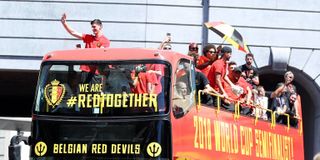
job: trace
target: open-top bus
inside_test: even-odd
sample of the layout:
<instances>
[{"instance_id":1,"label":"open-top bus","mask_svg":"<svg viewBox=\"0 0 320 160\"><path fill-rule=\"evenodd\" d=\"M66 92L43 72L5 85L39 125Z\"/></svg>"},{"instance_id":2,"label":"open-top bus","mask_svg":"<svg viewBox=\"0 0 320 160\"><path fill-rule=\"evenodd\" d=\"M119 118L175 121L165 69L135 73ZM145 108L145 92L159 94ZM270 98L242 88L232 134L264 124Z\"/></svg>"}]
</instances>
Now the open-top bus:
<instances>
[{"instance_id":1,"label":"open-top bus","mask_svg":"<svg viewBox=\"0 0 320 160\"><path fill-rule=\"evenodd\" d=\"M44 56L40 72L32 114L32 128L29 140L31 159L134 159L196 159L200 160L215 159L303 159L303 144L302 121L297 128L293 128L289 125L282 125L276 124L273 115L270 121L265 121L252 117L240 115L238 104L234 112L229 112L222 109L219 103L215 106L197 104L196 95L201 94L201 90L197 93L195 87L195 72L192 58L186 55L166 50L110 48L111 49L82 49L50 52ZM187 78L184 82L187 88L187 96L183 99L179 98L176 84L181 75L179 73L186 65L190 66ZM148 73L155 73L156 81L153 90L148 90L149 84L148 79L153 76L138 77ZM137 91L132 87L144 82L148 84Z\"/></svg>"}]
</instances>

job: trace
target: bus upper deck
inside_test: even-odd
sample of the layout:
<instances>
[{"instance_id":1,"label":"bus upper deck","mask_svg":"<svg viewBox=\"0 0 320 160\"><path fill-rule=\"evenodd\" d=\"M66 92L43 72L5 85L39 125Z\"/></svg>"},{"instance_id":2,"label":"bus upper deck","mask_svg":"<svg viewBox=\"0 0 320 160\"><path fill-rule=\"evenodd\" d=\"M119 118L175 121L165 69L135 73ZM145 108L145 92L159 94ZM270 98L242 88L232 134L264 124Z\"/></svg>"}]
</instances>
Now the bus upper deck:
<instances>
[{"instance_id":1,"label":"bus upper deck","mask_svg":"<svg viewBox=\"0 0 320 160\"><path fill-rule=\"evenodd\" d=\"M82 49L52 52L45 55L41 67L33 110L32 127L30 142L32 159L123 159L217 159L303 159L303 133L301 129L302 122L298 123L300 128L294 128L287 125L279 125L275 123L274 112L270 111L270 121L266 121L240 114L240 106L236 105L234 112L223 110L220 104L214 105L205 105L196 100L197 95L202 93L196 90L195 68L191 57L170 51L164 51L148 49L134 49L112 48L110 49ZM184 79L184 83L181 83L181 70L185 69L188 65ZM217 100L222 97L213 95Z\"/></svg>"}]
</instances>

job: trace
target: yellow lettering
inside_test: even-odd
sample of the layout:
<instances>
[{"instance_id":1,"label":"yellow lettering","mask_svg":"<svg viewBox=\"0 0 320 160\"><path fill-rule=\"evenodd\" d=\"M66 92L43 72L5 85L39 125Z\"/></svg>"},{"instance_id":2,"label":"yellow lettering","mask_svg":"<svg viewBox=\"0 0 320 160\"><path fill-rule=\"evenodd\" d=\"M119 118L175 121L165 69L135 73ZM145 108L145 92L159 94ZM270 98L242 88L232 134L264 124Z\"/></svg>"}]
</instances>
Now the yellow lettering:
<instances>
[{"instance_id":1,"label":"yellow lettering","mask_svg":"<svg viewBox=\"0 0 320 160\"><path fill-rule=\"evenodd\" d=\"M94 154L103 154L107 153L107 145L105 144L92 144L92 148L91 153Z\"/></svg>"},{"instance_id":2,"label":"yellow lettering","mask_svg":"<svg viewBox=\"0 0 320 160\"><path fill-rule=\"evenodd\" d=\"M93 96L93 100L91 101L93 101L93 105L91 105L95 108L100 107L98 106L102 103L100 103L100 97L102 97L98 94L94 94Z\"/></svg>"},{"instance_id":3,"label":"yellow lettering","mask_svg":"<svg viewBox=\"0 0 320 160\"><path fill-rule=\"evenodd\" d=\"M153 106L155 110L156 113L158 110L157 98L157 94L150 94L149 99L149 106L152 107Z\"/></svg>"},{"instance_id":4,"label":"yellow lettering","mask_svg":"<svg viewBox=\"0 0 320 160\"><path fill-rule=\"evenodd\" d=\"M84 94L79 94L76 100L79 108L98 108L100 109L99 113L102 114L104 109L113 108L146 108L144 107L154 108L153 112L158 112L157 99L157 95L155 94L103 94L99 93L91 94L86 94L82 93ZM208 126L203 126L206 127ZM208 133L203 133L206 134Z\"/></svg>"},{"instance_id":5,"label":"yellow lettering","mask_svg":"<svg viewBox=\"0 0 320 160\"><path fill-rule=\"evenodd\" d=\"M106 107L113 107L113 94L107 94L106 99L107 103L106 101Z\"/></svg>"},{"instance_id":6,"label":"yellow lettering","mask_svg":"<svg viewBox=\"0 0 320 160\"><path fill-rule=\"evenodd\" d=\"M86 95L84 94L79 94L78 97L78 104L79 108L83 107L83 108L87 107L85 105L85 99Z\"/></svg>"},{"instance_id":7,"label":"yellow lettering","mask_svg":"<svg viewBox=\"0 0 320 160\"><path fill-rule=\"evenodd\" d=\"M90 90L90 92L101 92L102 90L102 84L92 84Z\"/></svg>"},{"instance_id":8,"label":"yellow lettering","mask_svg":"<svg viewBox=\"0 0 320 160\"><path fill-rule=\"evenodd\" d=\"M58 144L54 144L53 147L53 153L56 154L58 153L59 149L59 148Z\"/></svg>"},{"instance_id":9,"label":"yellow lettering","mask_svg":"<svg viewBox=\"0 0 320 160\"><path fill-rule=\"evenodd\" d=\"M87 103L86 107L88 108L91 108L92 107L91 103L92 99L92 94L87 94L87 98L86 103L87 101L86 105Z\"/></svg>"},{"instance_id":10,"label":"yellow lettering","mask_svg":"<svg viewBox=\"0 0 320 160\"><path fill-rule=\"evenodd\" d=\"M129 94L129 100L130 98L129 103L130 101L129 106L132 107L133 105L133 101L134 103L133 98L135 94Z\"/></svg>"},{"instance_id":11,"label":"yellow lettering","mask_svg":"<svg viewBox=\"0 0 320 160\"><path fill-rule=\"evenodd\" d=\"M198 139L198 121L197 116L194 116L193 118L194 122L195 132L194 142L194 146L195 148L199 148Z\"/></svg>"},{"instance_id":12,"label":"yellow lettering","mask_svg":"<svg viewBox=\"0 0 320 160\"><path fill-rule=\"evenodd\" d=\"M53 144L53 153L56 154L86 154L87 152L87 144Z\"/></svg>"},{"instance_id":13,"label":"yellow lettering","mask_svg":"<svg viewBox=\"0 0 320 160\"><path fill-rule=\"evenodd\" d=\"M112 144L111 147L111 154L140 154L140 144Z\"/></svg>"},{"instance_id":14,"label":"yellow lettering","mask_svg":"<svg viewBox=\"0 0 320 160\"><path fill-rule=\"evenodd\" d=\"M127 103L128 99L127 100L128 96L127 94L123 94L122 97L122 106L123 108L127 108L128 107Z\"/></svg>"},{"instance_id":15,"label":"yellow lettering","mask_svg":"<svg viewBox=\"0 0 320 160\"><path fill-rule=\"evenodd\" d=\"M240 133L241 149L241 154L246 155L251 155L252 153L253 140L252 137L252 128L241 126L240 127Z\"/></svg>"},{"instance_id":16,"label":"yellow lettering","mask_svg":"<svg viewBox=\"0 0 320 160\"><path fill-rule=\"evenodd\" d=\"M117 152L116 153L117 148L117 145L116 144L112 144L111 147L111 154L116 154Z\"/></svg>"},{"instance_id":17,"label":"yellow lettering","mask_svg":"<svg viewBox=\"0 0 320 160\"><path fill-rule=\"evenodd\" d=\"M134 153L136 154L140 154L140 144L136 144L135 147L135 152Z\"/></svg>"},{"instance_id":18,"label":"yellow lettering","mask_svg":"<svg viewBox=\"0 0 320 160\"><path fill-rule=\"evenodd\" d=\"M97 152L97 144L92 144L91 146L92 150L91 148L91 153L96 154Z\"/></svg>"},{"instance_id":19,"label":"yellow lettering","mask_svg":"<svg viewBox=\"0 0 320 160\"><path fill-rule=\"evenodd\" d=\"M233 125L233 133L234 143L233 141L234 147L234 153L238 153L239 149L238 148L238 130L236 129L238 129L236 125Z\"/></svg>"},{"instance_id":20,"label":"yellow lettering","mask_svg":"<svg viewBox=\"0 0 320 160\"><path fill-rule=\"evenodd\" d=\"M221 129L219 123L219 121L214 121L214 129L215 143L216 151L221 151L220 145L221 147L220 139L220 135Z\"/></svg>"},{"instance_id":21,"label":"yellow lettering","mask_svg":"<svg viewBox=\"0 0 320 160\"><path fill-rule=\"evenodd\" d=\"M256 157L262 158L273 159L292 159L293 157L293 141L292 137L280 135L278 134L274 134L270 132L259 130L255 130Z\"/></svg>"},{"instance_id":22,"label":"yellow lettering","mask_svg":"<svg viewBox=\"0 0 320 160\"><path fill-rule=\"evenodd\" d=\"M211 123L209 118L199 117L198 116L194 116L194 128L195 126L194 147L196 148L210 150L212 149L211 128Z\"/></svg>"},{"instance_id":23,"label":"yellow lettering","mask_svg":"<svg viewBox=\"0 0 320 160\"><path fill-rule=\"evenodd\" d=\"M226 142L225 138L226 134L225 136L226 132L225 134L226 130L225 132L226 128L225 125L227 124L225 122L221 122L221 133L222 131L221 135L222 139L221 140L221 146L222 152L223 152L227 151L225 149L225 142Z\"/></svg>"},{"instance_id":24,"label":"yellow lettering","mask_svg":"<svg viewBox=\"0 0 320 160\"><path fill-rule=\"evenodd\" d=\"M210 119L207 119L207 132L208 130L207 137L208 137L207 142L208 142L207 145L208 147L207 148L208 150L212 150L212 146L211 131L211 123Z\"/></svg>"},{"instance_id":25,"label":"yellow lettering","mask_svg":"<svg viewBox=\"0 0 320 160\"><path fill-rule=\"evenodd\" d=\"M142 100L142 96L143 95L139 94L133 97L135 98L134 102L135 100L134 105L136 106L140 106L141 107Z\"/></svg>"},{"instance_id":26,"label":"yellow lettering","mask_svg":"<svg viewBox=\"0 0 320 160\"><path fill-rule=\"evenodd\" d=\"M147 101L148 97L148 94L143 94L143 102L142 106L144 107L148 107L148 103L147 105L148 99Z\"/></svg>"},{"instance_id":27,"label":"yellow lettering","mask_svg":"<svg viewBox=\"0 0 320 160\"><path fill-rule=\"evenodd\" d=\"M115 99L114 102L115 100L114 107L117 108L121 107L121 96L123 95L119 94L115 94L114 99Z\"/></svg>"},{"instance_id":28,"label":"yellow lettering","mask_svg":"<svg viewBox=\"0 0 320 160\"><path fill-rule=\"evenodd\" d=\"M82 92L88 92L89 85L87 84L79 84L79 85L80 92L84 93Z\"/></svg>"},{"instance_id":29,"label":"yellow lettering","mask_svg":"<svg viewBox=\"0 0 320 160\"><path fill-rule=\"evenodd\" d=\"M106 94L102 94L100 97L100 106L104 107L105 106Z\"/></svg>"},{"instance_id":30,"label":"yellow lettering","mask_svg":"<svg viewBox=\"0 0 320 160\"><path fill-rule=\"evenodd\" d=\"M203 127L203 121L202 117L198 117L199 132L199 148L202 149L204 148L204 142Z\"/></svg>"}]
</instances>

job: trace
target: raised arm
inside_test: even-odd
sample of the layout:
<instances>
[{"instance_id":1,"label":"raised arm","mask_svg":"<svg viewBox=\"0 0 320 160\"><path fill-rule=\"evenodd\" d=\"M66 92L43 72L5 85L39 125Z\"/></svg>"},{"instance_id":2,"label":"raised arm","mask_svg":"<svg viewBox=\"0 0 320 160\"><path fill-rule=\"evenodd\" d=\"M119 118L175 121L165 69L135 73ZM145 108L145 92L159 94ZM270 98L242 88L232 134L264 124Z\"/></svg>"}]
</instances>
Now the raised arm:
<instances>
[{"instance_id":1,"label":"raised arm","mask_svg":"<svg viewBox=\"0 0 320 160\"><path fill-rule=\"evenodd\" d=\"M163 50L163 49L165 45L166 44L170 42L171 40L171 36L167 35L163 41L161 43L158 48L159 50Z\"/></svg>"},{"instance_id":2,"label":"raised arm","mask_svg":"<svg viewBox=\"0 0 320 160\"><path fill-rule=\"evenodd\" d=\"M77 31L72 28L67 24L66 19L67 17L65 13L64 13L61 18L61 22L64 27L68 33L75 37L79 39L82 39L82 33L77 32Z\"/></svg>"}]
</instances>

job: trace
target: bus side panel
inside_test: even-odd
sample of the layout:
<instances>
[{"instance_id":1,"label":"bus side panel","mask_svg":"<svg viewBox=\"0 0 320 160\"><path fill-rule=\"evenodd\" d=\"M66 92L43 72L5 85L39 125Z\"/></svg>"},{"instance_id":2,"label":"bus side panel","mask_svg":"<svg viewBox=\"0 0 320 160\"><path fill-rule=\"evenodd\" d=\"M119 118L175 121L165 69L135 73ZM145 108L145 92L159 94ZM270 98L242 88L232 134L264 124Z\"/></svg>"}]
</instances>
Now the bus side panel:
<instances>
[{"instance_id":1,"label":"bus side panel","mask_svg":"<svg viewBox=\"0 0 320 160\"><path fill-rule=\"evenodd\" d=\"M258 120L256 124L254 117L241 116L237 119L233 113L224 111L217 112L216 108L202 107L198 111L195 106L183 117L177 119L172 116L172 129L173 157L176 159L197 159L201 160L224 159L297 159L304 159L303 142L303 136L299 128L290 127L289 130L286 125L276 124L275 128L271 128L271 123L267 121Z\"/></svg>"}]
</instances>

